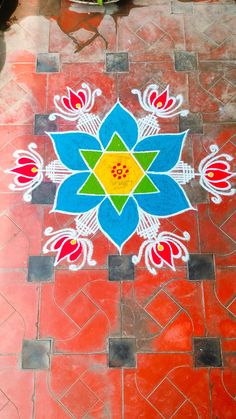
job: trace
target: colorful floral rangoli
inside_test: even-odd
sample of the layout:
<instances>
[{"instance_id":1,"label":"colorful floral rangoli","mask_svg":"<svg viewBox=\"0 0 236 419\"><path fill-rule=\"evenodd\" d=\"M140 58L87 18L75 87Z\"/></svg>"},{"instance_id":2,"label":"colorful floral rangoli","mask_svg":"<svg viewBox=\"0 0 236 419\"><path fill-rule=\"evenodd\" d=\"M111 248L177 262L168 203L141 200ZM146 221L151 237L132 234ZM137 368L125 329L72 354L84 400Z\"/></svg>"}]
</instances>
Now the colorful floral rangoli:
<instances>
[{"instance_id":1,"label":"colorful floral rangoli","mask_svg":"<svg viewBox=\"0 0 236 419\"><path fill-rule=\"evenodd\" d=\"M46 177L58 185L52 212L75 215L75 227L55 231L49 226L44 233L49 237L43 249L45 253L56 252L55 266L63 260L68 260L70 270L81 269L85 263L93 266L96 262L92 259L93 247L91 238L99 229L115 245L121 254L124 245L135 233L144 239L137 256L133 256L133 261L136 265L144 254L146 266L153 275L164 263L175 271L175 259L188 260L188 252L184 242L191 238L187 232L180 236L170 232L159 232L161 219L180 214L187 211L194 210L182 186L198 177L201 186L212 195L212 201L218 205L221 201L221 195L231 195L235 192L228 180L233 176L230 166L231 156L219 153L218 146L211 146L211 154L203 159L196 174L192 167L181 160L182 149L187 137L187 131L176 134L160 134L158 118L167 118L180 114L184 116L189 112L180 110L183 101L182 96L170 97L168 86L161 94L156 85L149 85L142 95L138 90L131 91L138 96L140 106L149 114L138 120L118 101L102 121L99 117L91 112L96 97L102 93L98 88L93 93L87 84L83 83L80 90L76 92L69 88L66 96L53 98L57 112L50 115L50 121L59 117L75 122L77 129L73 131L48 133L53 144L57 159L45 166L42 157L37 153L35 144L31 142L27 151L21 150L15 151L16 166L7 171L15 175L14 184L9 185L12 190L24 191L24 199L29 202L33 191Z\"/></svg>"}]
</instances>

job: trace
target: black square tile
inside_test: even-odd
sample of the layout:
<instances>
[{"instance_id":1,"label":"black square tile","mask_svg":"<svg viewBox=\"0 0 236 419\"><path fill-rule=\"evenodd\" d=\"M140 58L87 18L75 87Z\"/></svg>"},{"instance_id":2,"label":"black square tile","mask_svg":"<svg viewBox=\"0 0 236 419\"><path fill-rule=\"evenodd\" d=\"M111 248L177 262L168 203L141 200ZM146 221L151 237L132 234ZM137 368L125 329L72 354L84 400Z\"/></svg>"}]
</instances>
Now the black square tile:
<instances>
[{"instance_id":1,"label":"black square tile","mask_svg":"<svg viewBox=\"0 0 236 419\"><path fill-rule=\"evenodd\" d=\"M188 276L189 280L215 280L214 259L212 254L190 254L189 256L188 267Z\"/></svg>"},{"instance_id":2,"label":"black square tile","mask_svg":"<svg viewBox=\"0 0 236 419\"><path fill-rule=\"evenodd\" d=\"M50 361L51 341L49 340L24 340L22 350L22 369L38 369L40 370L49 369L50 365Z\"/></svg>"},{"instance_id":3,"label":"black square tile","mask_svg":"<svg viewBox=\"0 0 236 419\"><path fill-rule=\"evenodd\" d=\"M197 60L196 55L194 52L180 51L175 51L174 55L175 63L175 67L176 71L192 71L197 70Z\"/></svg>"},{"instance_id":4,"label":"black square tile","mask_svg":"<svg viewBox=\"0 0 236 419\"><path fill-rule=\"evenodd\" d=\"M129 66L128 53L126 52L120 52L118 53L106 53L106 72L115 72L119 73L122 72L128 72L129 70Z\"/></svg>"},{"instance_id":5,"label":"black square tile","mask_svg":"<svg viewBox=\"0 0 236 419\"><path fill-rule=\"evenodd\" d=\"M179 119L179 128L180 132L186 131L188 128L190 131L190 133L197 134L202 134L203 132L203 121L201 113L190 113L190 112L185 116L180 116Z\"/></svg>"},{"instance_id":6,"label":"black square tile","mask_svg":"<svg viewBox=\"0 0 236 419\"><path fill-rule=\"evenodd\" d=\"M39 53L37 56L36 68L36 72L39 73L44 73L59 72L60 70L60 57L58 53Z\"/></svg>"},{"instance_id":7,"label":"black square tile","mask_svg":"<svg viewBox=\"0 0 236 419\"><path fill-rule=\"evenodd\" d=\"M129 368L135 368L136 366L136 343L134 338L110 338L109 341L109 367L114 368L120 368L124 367Z\"/></svg>"},{"instance_id":8,"label":"black square tile","mask_svg":"<svg viewBox=\"0 0 236 419\"><path fill-rule=\"evenodd\" d=\"M194 363L195 367L222 367L221 346L220 339L218 338L210 338L206 337L208 338L194 338L193 341Z\"/></svg>"},{"instance_id":9,"label":"black square tile","mask_svg":"<svg viewBox=\"0 0 236 419\"><path fill-rule=\"evenodd\" d=\"M42 182L39 186L32 191L32 196L31 203L33 204L37 204L52 205L54 202L56 191L56 184L51 182Z\"/></svg>"},{"instance_id":10,"label":"black square tile","mask_svg":"<svg viewBox=\"0 0 236 419\"><path fill-rule=\"evenodd\" d=\"M134 265L132 261L132 256L128 255L109 255L108 261L109 269L109 280L112 281L133 280L134 280Z\"/></svg>"},{"instance_id":11,"label":"black square tile","mask_svg":"<svg viewBox=\"0 0 236 419\"><path fill-rule=\"evenodd\" d=\"M44 282L53 281L54 279L54 257L50 256L29 256L28 263L28 281L31 282Z\"/></svg>"},{"instance_id":12,"label":"black square tile","mask_svg":"<svg viewBox=\"0 0 236 419\"><path fill-rule=\"evenodd\" d=\"M49 114L35 114L34 130L34 134L37 135L46 135L46 132L52 132L57 131L57 126L56 122L52 121L49 120Z\"/></svg>"}]
</instances>

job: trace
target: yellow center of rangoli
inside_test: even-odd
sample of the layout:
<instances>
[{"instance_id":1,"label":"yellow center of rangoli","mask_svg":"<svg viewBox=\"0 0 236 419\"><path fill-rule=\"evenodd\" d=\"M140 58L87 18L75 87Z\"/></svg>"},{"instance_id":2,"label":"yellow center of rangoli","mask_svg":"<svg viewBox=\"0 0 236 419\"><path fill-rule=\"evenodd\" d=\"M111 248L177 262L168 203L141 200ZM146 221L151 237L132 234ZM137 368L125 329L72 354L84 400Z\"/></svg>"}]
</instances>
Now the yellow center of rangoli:
<instances>
[{"instance_id":1,"label":"yellow center of rangoli","mask_svg":"<svg viewBox=\"0 0 236 419\"><path fill-rule=\"evenodd\" d=\"M130 153L126 152L106 152L101 158L95 168L94 172L101 184L105 189L107 194L112 194L116 195L121 194L127 195L131 192L144 175L144 171L139 165Z\"/></svg>"}]
</instances>

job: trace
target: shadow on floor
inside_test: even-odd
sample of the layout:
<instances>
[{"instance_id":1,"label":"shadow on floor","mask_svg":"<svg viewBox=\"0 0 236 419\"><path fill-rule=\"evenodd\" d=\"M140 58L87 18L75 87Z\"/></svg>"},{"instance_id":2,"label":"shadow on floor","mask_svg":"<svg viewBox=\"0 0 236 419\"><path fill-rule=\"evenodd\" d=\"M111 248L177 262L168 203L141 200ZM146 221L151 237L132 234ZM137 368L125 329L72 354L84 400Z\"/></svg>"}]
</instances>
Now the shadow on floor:
<instances>
[{"instance_id":1,"label":"shadow on floor","mask_svg":"<svg viewBox=\"0 0 236 419\"><path fill-rule=\"evenodd\" d=\"M133 8L141 7L145 6L145 0L121 0L117 3L115 3L101 7L96 5L92 6L83 4L73 3L68 0L39 0L35 13L36 16L43 16L48 19L54 19L60 28L73 42L75 46L75 53L79 53L83 49L94 41L98 37L103 39L105 48L108 48L108 42L100 32L99 27L105 15L109 15L113 17L116 27L118 17L127 16ZM6 58L6 43L4 37L4 32L10 29L11 25L32 14L26 7L22 12L21 6L18 0L0 0L0 71L3 69ZM75 38L74 33L80 29L85 29L93 34L89 39L82 43Z\"/></svg>"}]
</instances>

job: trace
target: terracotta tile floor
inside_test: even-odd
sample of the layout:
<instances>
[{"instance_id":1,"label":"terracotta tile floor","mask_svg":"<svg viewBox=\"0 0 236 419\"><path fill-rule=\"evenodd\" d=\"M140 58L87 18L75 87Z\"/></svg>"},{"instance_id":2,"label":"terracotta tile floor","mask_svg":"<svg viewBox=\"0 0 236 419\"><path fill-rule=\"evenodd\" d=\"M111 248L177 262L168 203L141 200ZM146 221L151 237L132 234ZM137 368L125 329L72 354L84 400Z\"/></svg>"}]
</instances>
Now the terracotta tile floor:
<instances>
[{"instance_id":1,"label":"terracotta tile floor","mask_svg":"<svg viewBox=\"0 0 236 419\"><path fill-rule=\"evenodd\" d=\"M55 152L46 132L73 130L74 123L60 118L49 122L48 115L55 111L54 95L67 95L66 86L77 91L83 82L103 91L94 104L93 112L103 119L118 99L139 119L146 115L131 89L143 89L154 82L163 91L169 84L172 97L183 95L183 108L190 111L187 117L178 115L159 121L162 133L176 133L190 129L182 155L185 161L197 171L200 162L210 153L209 148L215 143L223 153L235 156L236 134L236 5L234 0L183 1L173 0L122 0L119 4L101 9L82 7L64 0L21 0L7 30L0 31L0 166L2 170L0 186L0 419L134 418L188 418L217 419L236 418L236 209L234 196L223 196L219 206L212 201L212 194L199 186L197 178L184 187L195 210L161 219L160 231L181 235L186 231L192 236L186 247L190 255L188 263L178 259L174 260L176 270L171 269L168 253L154 276L146 267L144 257L134 269L131 256L138 253L143 238L135 233L125 245L121 257L117 256L117 247L99 231L92 238L96 265L85 264L80 271L69 270L65 259L54 268L54 253L44 256L43 247L47 239L43 232L50 226L56 230L70 228L74 220L73 214L50 213L56 189L48 180L35 191L31 202L23 202L22 192L14 192L7 187L14 177L5 171L15 165L14 151L25 150L32 141L46 164L55 159ZM177 249L165 244L172 253ZM231 171L236 171L232 160Z\"/></svg>"}]
</instances>

